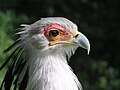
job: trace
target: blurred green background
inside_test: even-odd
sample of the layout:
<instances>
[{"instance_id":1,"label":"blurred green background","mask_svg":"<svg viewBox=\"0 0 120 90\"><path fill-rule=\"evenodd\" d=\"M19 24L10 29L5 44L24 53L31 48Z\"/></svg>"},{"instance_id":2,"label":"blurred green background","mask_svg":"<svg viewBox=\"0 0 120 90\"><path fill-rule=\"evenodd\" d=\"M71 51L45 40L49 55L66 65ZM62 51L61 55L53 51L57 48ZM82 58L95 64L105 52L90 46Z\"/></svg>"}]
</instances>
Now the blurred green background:
<instances>
[{"instance_id":1,"label":"blurred green background","mask_svg":"<svg viewBox=\"0 0 120 90\"><path fill-rule=\"evenodd\" d=\"M3 50L9 46L14 42L17 37L13 35L18 31L17 28L20 28L20 24L31 24L43 17L51 17L56 16L65 17L71 20L77 24L79 28L79 32L80 31L87 36L91 44L91 51L89 56L87 55L85 50L80 48L77 50L75 55L71 57L70 66L71 66L81 82L84 89L85 90L120 90L120 59L119 61L120 55L120 4L119 6L120 2L119 0L0 0L0 66L8 56L10 53L6 55L2 54ZM6 69L6 68L0 72L0 84L4 76Z\"/></svg>"}]
</instances>

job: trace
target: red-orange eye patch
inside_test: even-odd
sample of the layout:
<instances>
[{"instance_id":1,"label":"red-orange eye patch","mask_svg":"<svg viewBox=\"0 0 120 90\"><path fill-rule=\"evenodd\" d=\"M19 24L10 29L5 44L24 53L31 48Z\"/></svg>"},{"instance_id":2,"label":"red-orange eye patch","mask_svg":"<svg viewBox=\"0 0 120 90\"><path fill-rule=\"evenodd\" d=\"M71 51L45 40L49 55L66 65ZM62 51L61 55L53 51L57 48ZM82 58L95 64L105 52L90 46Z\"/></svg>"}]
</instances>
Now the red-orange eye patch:
<instances>
[{"instance_id":1,"label":"red-orange eye patch","mask_svg":"<svg viewBox=\"0 0 120 90\"><path fill-rule=\"evenodd\" d=\"M73 34L67 30L65 30L67 29L62 26L58 24L53 24L51 25L50 25L46 28L45 28L43 32L42 32L50 42L58 42L58 43L62 41L66 41L70 39L71 37L72 35L73 37Z\"/></svg>"},{"instance_id":2,"label":"red-orange eye patch","mask_svg":"<svg viewBox=\"0 0 120 90\"><path fill-rule=\"evenodd\" d=\"M72 33L67 30L65 30L67 29L62 26L58 24L51 24L53 25L49 25L47 28L46 27L42 33L46 36L49 41L58 40L62 40L62 41L67 39L71 37Z\"/></svg>"}]
</instances>

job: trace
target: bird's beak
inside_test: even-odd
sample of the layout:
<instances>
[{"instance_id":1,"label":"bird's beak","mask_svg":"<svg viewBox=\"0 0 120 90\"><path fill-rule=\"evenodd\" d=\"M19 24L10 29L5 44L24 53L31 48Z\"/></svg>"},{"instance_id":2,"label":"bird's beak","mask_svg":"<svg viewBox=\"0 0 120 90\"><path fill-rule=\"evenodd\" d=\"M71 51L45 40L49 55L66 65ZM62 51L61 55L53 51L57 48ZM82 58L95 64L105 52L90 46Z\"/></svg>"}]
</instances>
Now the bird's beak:
<instances>
[{"instance_id":1,"label":"bird's beak","mask_svg":"<svg viewBox=\"0 0 120 90\"><path fill-rule=\"evenodd\" d=\"M86 37L86 36L79 32L79 33L75 38L73 41L73 43L74 43L85 49L87 49L87 54L89 54L90 50L90 45L89 41Z\"/></svg>"},{"instance_id":2,"label":"bird's beak","mask_svg":"<svg viewBox=\"0 0 120 90\"><path fill-rule=\"evenodd\" d=\"M61 35L59 38L58 38L52 41L50 41L49 45L52 46L57 44L70 45L76 45L85 49L87 49L87 53L89 54L90 50L90 44L87 38L86 37L86 36L79 32L76 33L78 34L71 34L71 38L69 35L69 38L66 34L66 37L64 34L63 38ZM60 38L62 37L62 39ZM64 41L63 39L64 37Z\"/></svg>"}]
</instances>

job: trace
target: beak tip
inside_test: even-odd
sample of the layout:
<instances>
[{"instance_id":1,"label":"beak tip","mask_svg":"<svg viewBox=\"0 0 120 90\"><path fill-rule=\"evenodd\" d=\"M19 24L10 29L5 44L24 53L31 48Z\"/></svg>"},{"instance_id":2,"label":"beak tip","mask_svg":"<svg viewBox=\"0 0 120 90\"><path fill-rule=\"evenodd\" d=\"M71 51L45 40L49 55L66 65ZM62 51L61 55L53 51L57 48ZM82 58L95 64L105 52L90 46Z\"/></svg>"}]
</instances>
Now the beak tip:
<instances>
[{"instance_id":1,"label":"beak tip","mask_svg":"<svg viewBox=\"0 0 120 90\"><path fill-rule=\"evenodd\" d=\"M87 49L87 55L89 55L90 49L90 45L89 40L85 37L87 36L85 36L81 33L78 41L80 46L81 47L85 49Z\"/></svg>"},{"instance_id":2,"label":"beak tip","mask_svg":"<svg viewBox=\"0 0 120 90\"><path fill-rule=\"evenodd\" d=\"M87 50L87 55L89 55L90 51L90 46Z\"/></svg>"},{"instance_id":3,"label":"beak tip","mask_svg":"<svg viewBox=\"0 0 120 90\"><path fill-rule=\"evenodd\" d=\"M90 44L88 40L87 45L87 49L86 47L87 51L87 55L89 55L90 51Z\"/></svg>"}]
</instances>

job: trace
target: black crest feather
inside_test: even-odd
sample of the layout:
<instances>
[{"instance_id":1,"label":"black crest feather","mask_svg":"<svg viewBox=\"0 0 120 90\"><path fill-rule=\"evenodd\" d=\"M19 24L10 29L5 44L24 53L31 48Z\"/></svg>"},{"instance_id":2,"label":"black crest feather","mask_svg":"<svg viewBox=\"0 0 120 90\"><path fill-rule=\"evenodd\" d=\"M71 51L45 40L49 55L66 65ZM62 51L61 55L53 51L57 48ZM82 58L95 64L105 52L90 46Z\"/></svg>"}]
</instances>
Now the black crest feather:
<instances>
[{"instance_id":1,"label":"black crest feather","mask_svg":"<svg viewBox=\"0 0 120 90\"><path fill-rule=\"evenodd\" d=\"M0 90L2 90L4 88L6 90L10 90L12 86L14 86L14 90L16 90L18 88L20 90L25 90L27 86L28 76L28 71L26 71L24 76L21 82L19 82L19 77L23 69L26 64L26 60L21 56L23 56L23 52L24 50L22 46L20 44L20 40L16 40L18 41L14 41L16 42L14 43L3 52L5 54L11 50L14 49L10 56L8 57L2 65L1 67L0 65L0 71L9 64L8 68L5 75L1 85L0 88Z\"/></svg>"}]
</instances>

